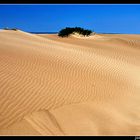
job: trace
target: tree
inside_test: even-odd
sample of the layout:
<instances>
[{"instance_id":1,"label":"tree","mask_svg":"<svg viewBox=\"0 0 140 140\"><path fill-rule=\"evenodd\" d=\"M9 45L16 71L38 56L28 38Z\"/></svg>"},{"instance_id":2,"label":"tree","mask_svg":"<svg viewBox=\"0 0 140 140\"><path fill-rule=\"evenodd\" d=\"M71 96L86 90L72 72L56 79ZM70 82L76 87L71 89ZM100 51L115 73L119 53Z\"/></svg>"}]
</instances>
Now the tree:
<instances>
[{"instance_id":1,"label":"tree","mask_svg":"<svg viewBox=\"0 0 140 140\"><path fill-rule=\"evenodd\" d=\"M5 27L4 30L9 30L9 28L7 27Z\"/></svg>"},{"instance_id":2,"label":"tree","mask_svg":"<svg viewBox=\"0 0 140 140\"><path fill-rule=\"evenodd\" d=\"M91 30L86 30L80 27L70 28L71 27L67 27L59 31L58 36L63 37L67 37L71 34L75 32L81 34L85 36L89 36L92 32Z\"/></svg>"},{"instance_id":3,"label":"tree","mask_svg":"<svg viewBox=\"0 0 140 140\"><path fill-rule=\"evenodd\" d=\"M7 27L3 29L6 30L12 30L17 31L19 29L15 28L11 28L11 29Z\"/></svg>"}]
</instances>

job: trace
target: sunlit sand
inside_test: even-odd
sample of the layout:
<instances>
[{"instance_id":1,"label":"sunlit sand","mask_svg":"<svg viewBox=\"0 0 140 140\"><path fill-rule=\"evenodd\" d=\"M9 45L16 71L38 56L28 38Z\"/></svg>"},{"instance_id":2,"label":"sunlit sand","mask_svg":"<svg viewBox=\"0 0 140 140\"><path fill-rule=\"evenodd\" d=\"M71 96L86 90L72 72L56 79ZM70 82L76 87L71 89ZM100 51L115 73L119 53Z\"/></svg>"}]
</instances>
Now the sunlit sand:
<instances>
[{"instance_id":1,"label":"sunlit sand","mask_svg":"<svg viewBox=\"0 0 140 140\"><path fill-rule=\"evenodd\" d=\"M1 30L0 33L0 135L82 135L140 135L140 35L116 34L98 34L87 37L83 37L75 34L67 38L58 37L57 34L31 34L23 31Z\"/></svg>"}]
</instances>

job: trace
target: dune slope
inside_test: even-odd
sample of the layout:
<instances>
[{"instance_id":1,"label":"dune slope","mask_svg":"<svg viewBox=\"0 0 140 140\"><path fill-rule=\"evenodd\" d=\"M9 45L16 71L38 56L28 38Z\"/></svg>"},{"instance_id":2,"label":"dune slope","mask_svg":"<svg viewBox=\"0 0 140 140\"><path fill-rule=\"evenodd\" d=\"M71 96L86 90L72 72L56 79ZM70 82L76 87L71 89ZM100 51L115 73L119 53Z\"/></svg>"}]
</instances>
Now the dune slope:
<instances>
[{"instance_id":1,"label":"dune slope","mask_svg":"<svg viewBox=\"0 0 140 140\"><path fill-rule=\"evenodd\" d=\"M4 30L0 32L0 135L140 135L140 54L140 35L99 34L88 38L82 38L74 36L67 38L61 38L56 35L37 35L31 34L21 31L16 31Z\"/></svg>"}]
</instances>

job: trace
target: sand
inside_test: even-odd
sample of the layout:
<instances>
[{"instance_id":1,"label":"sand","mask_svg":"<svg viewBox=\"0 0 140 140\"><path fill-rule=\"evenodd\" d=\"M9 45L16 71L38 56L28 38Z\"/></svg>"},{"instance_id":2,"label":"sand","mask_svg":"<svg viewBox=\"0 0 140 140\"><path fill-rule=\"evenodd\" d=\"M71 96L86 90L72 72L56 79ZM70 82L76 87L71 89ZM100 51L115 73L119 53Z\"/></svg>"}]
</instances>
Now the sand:
<instances>
[{"instance_id":1,"label":"sand","mask_svg":"<svg viewBox=\"0 0 140 140\"><path fill-rule=\"evenodd\" d=\"M96 35L84 38L79 36L73 35L68 38L61 38L56 35L58 34L42 34L37 35L28 33L22 31L2 30L0 33L0 135L51 135L49 136L65 135L69 136L74 135L92 135L96 136L105 135L140 135L140 35L116 34L96 34Z\"/></svg>"}]
</instances>

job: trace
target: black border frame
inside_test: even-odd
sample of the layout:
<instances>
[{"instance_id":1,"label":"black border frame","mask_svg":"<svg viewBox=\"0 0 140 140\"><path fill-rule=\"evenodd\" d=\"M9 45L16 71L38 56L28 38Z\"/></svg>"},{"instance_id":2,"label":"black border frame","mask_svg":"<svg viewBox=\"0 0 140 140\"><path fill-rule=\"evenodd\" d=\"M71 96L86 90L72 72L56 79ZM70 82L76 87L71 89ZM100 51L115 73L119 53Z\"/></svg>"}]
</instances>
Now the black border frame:
<instances>
[{"instance_id":1,"label":"black border frame","mask_svg":"<svg viewBox=\"0 0 140 140\"><path fill-rule=\"evenodd\" d=\"M25 4L115 4L113 5L118 4L140 4L140 3L137 3L139 2L133 0L133 2L124 2L121 0L121 2L113 0L112 1L111 3L109 0L98 0L91 2L91 0L86 0L86 2L84 2L81 0L60 0L58 3L57 0L55 0L53 3L52 0L42 1L44 0L29 0L31 1L27 0L1 0L0 3L0 5L11 4L11 5L18 4L22 4L20 5ZM98 139L121 139L126 140L124 139L133 140L137 140L139 139L140 140L140 137L140 136L11 136L13 135L9 136L4 136L0 135L0 139L3 138L12 138L16 139L16 138L20 139L23 138L28 139L26 138L32 139L37 138L41 139L39 138L64 138L62 137L67 138L74 138L72 137L79 138L83 137ZM139 137L138 139L137 138L138 137Z\"/></svg>"}]
</instances>

